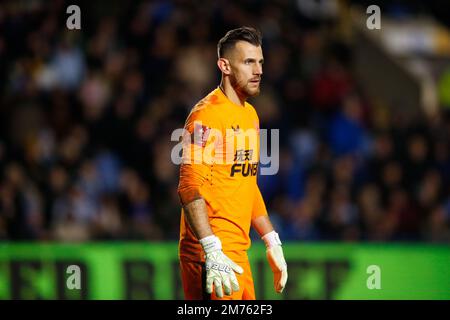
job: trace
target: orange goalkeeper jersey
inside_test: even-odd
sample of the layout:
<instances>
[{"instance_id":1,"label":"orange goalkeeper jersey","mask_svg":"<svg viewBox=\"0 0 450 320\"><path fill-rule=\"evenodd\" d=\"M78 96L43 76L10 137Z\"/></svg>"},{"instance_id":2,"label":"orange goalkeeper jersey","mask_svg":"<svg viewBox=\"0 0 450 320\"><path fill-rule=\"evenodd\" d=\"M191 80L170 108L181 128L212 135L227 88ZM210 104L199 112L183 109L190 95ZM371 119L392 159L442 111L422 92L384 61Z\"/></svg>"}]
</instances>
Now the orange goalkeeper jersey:
<instances>
[{"instance_id":1,"label":"orange goalkeeper jersey","mask_svg":"<svg viewBox=\"0 0 450 320\"><path fill-rule=\"evenodd\" d=\"M236 105L228 99L219 87L195 105L188 117L185 126L186 133L183 139L183 159L180 169L180 177L178 192L183 206L200 197L205 200L208 211L209 221L214 234L220 238L224 252L233 260L240 262L247 260L246 250L250 247L250 239L249 235L252 219L262 215L267 215L266 208L257 184L257 174L259 158L259 119L253 106L246 102L244 106ZM203 252L198 240L189 226L183 208L181 214L179 253L181 259L204 261Z\"/></svg>"}]
</instances>

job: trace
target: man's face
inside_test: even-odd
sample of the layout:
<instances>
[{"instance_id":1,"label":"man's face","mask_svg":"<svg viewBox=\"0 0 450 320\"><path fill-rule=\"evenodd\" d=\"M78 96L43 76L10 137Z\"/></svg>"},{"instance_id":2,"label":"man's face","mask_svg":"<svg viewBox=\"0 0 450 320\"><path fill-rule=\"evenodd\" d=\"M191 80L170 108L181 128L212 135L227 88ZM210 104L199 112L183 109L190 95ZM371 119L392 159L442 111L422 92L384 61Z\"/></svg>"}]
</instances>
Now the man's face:
<instances>
[{"instance_id":1,"label":"man's face","mask_svg":"<svg viewBox=\"0 0 450 320\"><path fill-rule=\"evenodd\" d=\"M264 60L261 46L256 46L244 41L238 41L235 45L234 49L231 50L229 60L231 68L230 81L232 85L239 95L247 97L258 95L260 91L260 85L262 74L263 74L262 67Z\"/></svg>"}]
</instances>

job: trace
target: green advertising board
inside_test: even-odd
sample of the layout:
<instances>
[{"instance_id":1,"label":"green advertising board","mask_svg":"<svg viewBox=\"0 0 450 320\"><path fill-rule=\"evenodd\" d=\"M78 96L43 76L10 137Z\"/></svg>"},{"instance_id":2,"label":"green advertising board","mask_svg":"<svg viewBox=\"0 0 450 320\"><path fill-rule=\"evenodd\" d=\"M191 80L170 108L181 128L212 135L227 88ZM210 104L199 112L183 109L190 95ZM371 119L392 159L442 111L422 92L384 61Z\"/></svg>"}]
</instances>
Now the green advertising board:
<instances>
[{"instance_id":1,"label":"green advertising board","mask_svg":"<svg viewBox=\"0 0 450 320\"><path fill-rule=\"evenodd\" d=\"M0 299L183 299L178 264L176 243L112 243L56 244L1 243L0 248ZM282 295L275 294L273 287L272 273L266 260L264 245L255 242L249 252L257 299L450 299L450 246L381 244L375 245L353 244L307 244L287 243L283 246L288 265L289 277L286 289ZM73 282L75 273L80 275L78 284Z\"/></svg>"}]
</instances>

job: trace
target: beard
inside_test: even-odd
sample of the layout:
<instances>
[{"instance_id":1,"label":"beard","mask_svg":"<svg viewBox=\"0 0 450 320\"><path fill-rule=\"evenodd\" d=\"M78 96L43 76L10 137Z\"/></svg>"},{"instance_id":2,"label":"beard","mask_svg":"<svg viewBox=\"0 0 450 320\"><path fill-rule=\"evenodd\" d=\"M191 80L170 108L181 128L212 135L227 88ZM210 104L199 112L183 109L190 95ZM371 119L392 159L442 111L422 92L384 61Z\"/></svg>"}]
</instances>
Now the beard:
<instances>
[{"instance_id":1,"label":"beard","mask_svg":"<svg viewBox=\"0 0 450 320\"><path fill-rule=\"evenodd\" d=\"M260 82L256 85L249 80L242 81L238 81L236 78L232 77L230 82L237 92L246 97L253 97L259 95L260 91Z\"/></svg>"},{"instance_id":2,"label":"beard","mask_svg":"<svg viewBox=\"0 0 450 320\"><path fill-rule=\"evenodd\" d=\"M243 89L247 96L249 97L253 97L259 95L260 91L260 86L259 82L257 86L253 84L250 82L248 82L246 86Z\"/></svg>"}]
</instances>

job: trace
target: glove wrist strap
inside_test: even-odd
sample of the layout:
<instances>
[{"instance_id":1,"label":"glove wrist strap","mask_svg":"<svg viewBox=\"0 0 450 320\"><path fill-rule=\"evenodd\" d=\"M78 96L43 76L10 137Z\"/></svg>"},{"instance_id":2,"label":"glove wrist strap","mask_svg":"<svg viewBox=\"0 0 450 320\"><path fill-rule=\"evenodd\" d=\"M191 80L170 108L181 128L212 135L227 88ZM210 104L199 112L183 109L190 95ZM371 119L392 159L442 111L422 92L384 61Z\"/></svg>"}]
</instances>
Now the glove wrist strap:
<instances>
[{"instance_id":1,"label":"glove wrist strap","mask_svg":"<svg viewBox=\"0 0 450 320\"><path fill-rule=\"evenodd\" d=\"M266 247L269 248L282 244L280 239L278 233L274 231L272 231L268 233L261 238L265 243Z\"/></svg>"},{"instance_id":2,"label":"glove wrist strap","mask_svg":"<svg viewBox=\"0 0 450 320\"><path fill-rule=\"evenodd\" d=\"M199 241L202 246L205 253L207 254L215 251L222 250L222 245L220 239L214 235L213 235L200 239Z\"/></svg>"}]
</instances>

